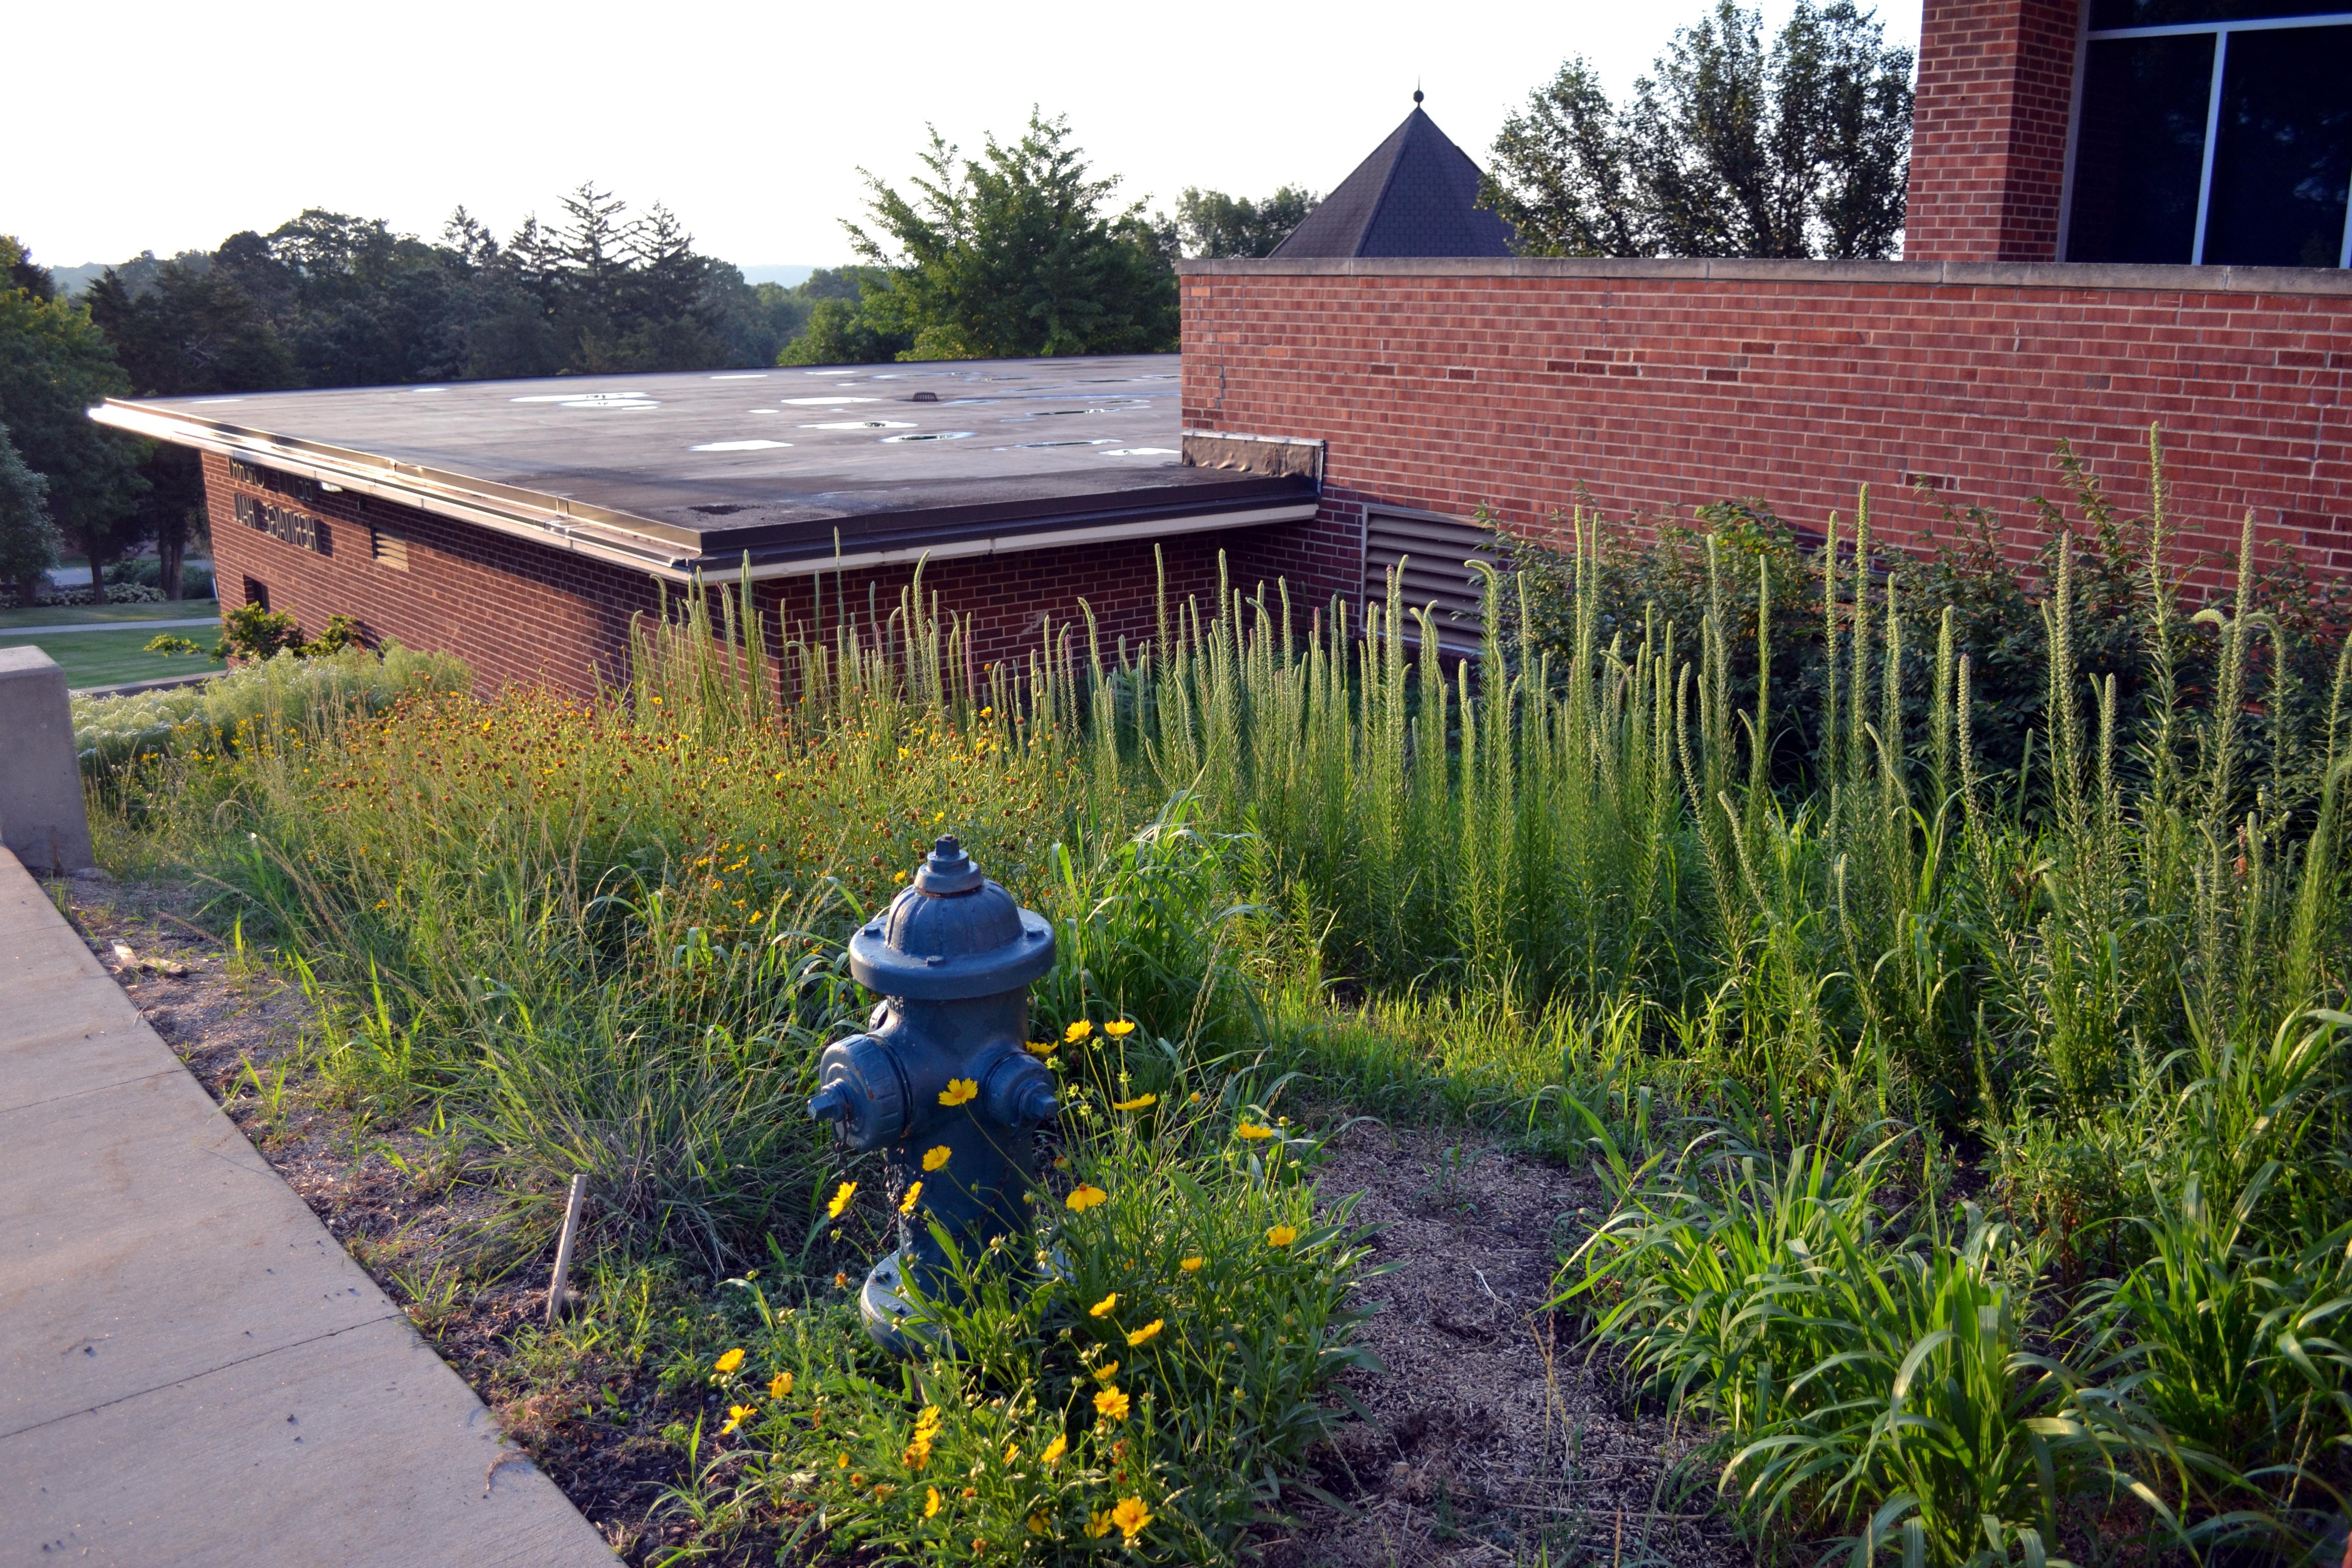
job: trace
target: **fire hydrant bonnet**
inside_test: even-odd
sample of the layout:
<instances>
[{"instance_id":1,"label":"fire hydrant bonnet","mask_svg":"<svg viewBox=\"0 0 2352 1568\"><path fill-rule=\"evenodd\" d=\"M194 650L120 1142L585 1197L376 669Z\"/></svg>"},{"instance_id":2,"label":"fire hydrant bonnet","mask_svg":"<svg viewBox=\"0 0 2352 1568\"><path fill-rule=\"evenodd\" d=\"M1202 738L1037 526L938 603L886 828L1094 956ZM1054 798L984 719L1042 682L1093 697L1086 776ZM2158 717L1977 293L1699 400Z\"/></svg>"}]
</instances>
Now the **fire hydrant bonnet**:
<instances>
[{"instance_id":1,"label":"fire hydrant bonnet","mask_svg":"<svg viewBox=\"0 0 2352 1568\"><path fill-rule=\"evenodd\" d=\"M941 837L910 885L898 895L886 911L854 933L848 947L854 978L873 992L910 1001L943 1001L988 996L1020 989L1052 969L1055 960L1054 934L1047 920L1022 907L1000 884L984 878L953 837Z\"/></svg>"}]
</instances>

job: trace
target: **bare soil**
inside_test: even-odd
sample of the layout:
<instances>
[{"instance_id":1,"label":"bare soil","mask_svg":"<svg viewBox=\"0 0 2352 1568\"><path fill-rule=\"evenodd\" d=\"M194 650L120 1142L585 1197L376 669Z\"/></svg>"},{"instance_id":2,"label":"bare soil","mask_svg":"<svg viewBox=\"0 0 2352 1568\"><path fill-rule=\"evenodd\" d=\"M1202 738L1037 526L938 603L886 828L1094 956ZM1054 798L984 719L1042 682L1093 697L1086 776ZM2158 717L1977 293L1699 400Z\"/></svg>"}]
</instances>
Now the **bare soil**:
<instances>
[{"instance_id":1,"label":"bare soil","mask_svg":"<svg viewBox=\"0 0 2352 1568\"><path fill-rule=\"evenodd\" d=\"M1307 1479L1330 1502L1297 1491L1297 1526L1263 1539L1269 1568L1380 1568L1486 1563L1726 1566L1752 1561L1713 1503L1712 1489L1675 1469L1692 1438L1628 1401L1606 1365L1588 1362L1569 1320L1547 1308L1562 1245L1581 1233L1601 1200L1591 1178L1511 1152L1489 1138L1357 1123L1339 1138L1319 1184L1333 1200L1358 1193L1357 1220L1380 1226L1368 1342L1386 1370L1352 1375L1348 1391L1363 1414L1346 1420ZM444 1139L365 1121L295 1067L303 1031L319 1024L297 984L201 931L195 890L84 876L68 884L72 917L153 1026L264 1155L492 1409L503 1430L550 1474L627 1563L646 1564L686 1540L682 1521L648 1517L663 1489L677 1479L677 1457L658 1434L675 1417L650 1379L614 1357L530 1355L524 1330L543 1311L545 1260L530 1260L488 1286L461 1276L490 1200L464 1182Z\"/></svg>"},{"instance_id":2,"label":"bare soil","mask_svg":"<svg viewBox=\"0 0 2352 1568\"><path fill-rule=\"evenodd\" d=\"M1604 1206L1593 1178L1514 1153L1489 1137L1356 1122L1340 1136L1318 1184L1330 1200L1360 1193L1354 1218L1380 1227L1378 1262L1388 1269L1367 1291L1378 1307L1363 1335L1386 1369L1349 1378L1349 1392L1365 1415L1343 1424L1314 1479L1345 1507L1307 1509L1294 1534L1267 1542L1276 1568L1377 1568L1487 1563L1731 1565L1752 1560L1713 1502L1712 1486L1675 1468L1694 1437L1632 1404L1607 1364L1587 1360L1570 1319L1549 1309L1559 1260Z\"/></svg>"}]
</instances>

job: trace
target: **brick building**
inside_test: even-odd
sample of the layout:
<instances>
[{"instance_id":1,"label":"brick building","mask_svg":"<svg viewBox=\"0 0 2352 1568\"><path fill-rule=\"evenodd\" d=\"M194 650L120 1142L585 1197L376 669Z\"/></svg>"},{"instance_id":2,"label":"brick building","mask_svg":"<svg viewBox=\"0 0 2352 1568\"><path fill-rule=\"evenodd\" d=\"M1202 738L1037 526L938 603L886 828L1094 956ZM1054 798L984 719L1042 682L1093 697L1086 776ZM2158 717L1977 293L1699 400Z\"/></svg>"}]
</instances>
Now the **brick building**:
<instances>
[{"instance_id":1,"label":"brick building","mask_svg":"<svg viewBox=\"0 0 2352 1568\"><path fill-rule=\"evenodd\" d=\"M981 658L1015 655L1087 601L1108 633L1146 633L1160 570L1179 595L1211 584L1223 552L1240 583L1283 575L1297 598L1359 595L1407 555L1411 596L1462 606L1479 514L1538 531L1582 497L1619 522L1753 494L1810 528L1870 485L1880 534L1917 538L1946 506L1981 505L2021 524L2032 496L2055 489L2052 448L2063 437L2124 496L2136 492L2148 426L2163 426L2185 552L2226 549L2251 508L2266 549L2292 546L2315 568L2352 572L2352 16L2299 0L1926 0L1905 260L1882 264L1514 258L1495 217L1475 208L1475 168L1417 109L1271 259L1182 264L1182 358L891 367L325 393L108 405L97 417L205 450L222 592L296 609L309 632L343 612L378 634L463 654L487 680L531 679L582 692L619 666L629 620L669 584L751 574L762 604L788 625L829 604L891 603L919 557L943 607L971 616Z\"/></svg>"}]
</instances>

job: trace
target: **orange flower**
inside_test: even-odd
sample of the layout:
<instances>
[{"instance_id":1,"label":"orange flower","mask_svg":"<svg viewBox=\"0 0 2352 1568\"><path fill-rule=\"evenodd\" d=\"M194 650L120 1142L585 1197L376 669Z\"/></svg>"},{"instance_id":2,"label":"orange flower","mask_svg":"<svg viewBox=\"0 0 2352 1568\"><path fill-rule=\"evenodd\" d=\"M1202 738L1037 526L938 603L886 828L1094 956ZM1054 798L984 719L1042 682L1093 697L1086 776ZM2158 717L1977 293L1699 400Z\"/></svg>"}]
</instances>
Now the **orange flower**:
<instances>
[{"instance_id":1,"label":"orange flower","mask_svg":"<svg viewBox=\"0 0 2352 1568\"><path fill-rule=\"evenodd\" d=\"M935 1486L927 1488L927 1499L922 1515L927 1519L936 1516L942 1507L942 1500L939 1489Z\"/></svg>"},{"instance_id":2,"label":"orange flower","mask_svg":"<svg viewBox=\"0 0 2352 1568\"><path fill-rule=\"evenodd\" d=\"M940 1105L951 1108L962 1105L976 1098L978 1091L976 1080L970 1079L952 1079L938 1098Z\"/></svg>"},{"instance_id":3,"label":"orange flower","mask_svg":"<svg viewBox=\"0 0 2352 1568\"><path fill-rule=\"evenodd\" d=\"M1180 1259L1179 1267L1183 1272L1192 1273L1199 1271L1204 1265L1204 1258L1195 1255Z\"/></svg>"},{"instance_id":4,"label":"orange flower","mask_svg":"<svg viewBox=\"0 0 2352 1568\"><path fill-rule=\"evenodd\" d=\"M1129 1395L1114 1385L1104 1388L1095 1395L1094 1404L1099 1416L1111 1421L1123 1421L1129 1416L1130 1406Z\"/></svg>"},{"instance_id":5,"label":"orange flower","mask_svg":"<svg viewBox=\"0 0 2352 1568\"><path fill-rule=\"evenodd\" d=\"M1111 1511L1110 1519L1121 1531L1124 1542L1131 1544L1135 1538L1150 1521L1153 1516L1146 1508L1139 1498L1131 1497L1121 1500Z\"/></svg>"},{"instance_id":6,"label":"orange flower","mask_svg":"<svg viewBox=\"0 0 2352 1568\"><path fill-rule=\"evenodd\" d=\"M741 1348L733 1348L720 1354L714 1363L717 1371L722 1374L731 1374L739 1369L745 1359L746 1352Z\"/></svg>"}]
</instances>

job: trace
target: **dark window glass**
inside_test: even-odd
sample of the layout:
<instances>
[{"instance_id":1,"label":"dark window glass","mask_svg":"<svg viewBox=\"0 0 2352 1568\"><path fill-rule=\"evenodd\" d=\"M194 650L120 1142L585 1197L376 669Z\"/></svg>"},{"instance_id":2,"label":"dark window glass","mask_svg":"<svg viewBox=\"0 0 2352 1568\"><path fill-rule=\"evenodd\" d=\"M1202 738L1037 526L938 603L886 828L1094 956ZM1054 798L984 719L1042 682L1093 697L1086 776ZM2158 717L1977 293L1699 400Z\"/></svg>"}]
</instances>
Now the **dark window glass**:
<instances>
[{"instance_id":1,"label":"dark window glass","mask_svg":"<svg viewBox=\"0 0 2352 1568\"><path fill-rule=\"evenodd\" d=\"M2262 19L2352 12L2352 0L2094 0L2091 25L2094 30L2126 27Z\"/></svg>"},{"instance_id":2,"label":"dark window glass","mask_svg":"<svg viewBox=\"0 0 2352 1568\"><path fill-rule=\"evenodd\" d=\"M2095 41L2088 48L2077 142L2067 258L2072 261L2186 264L2192 259L2216 37L2197 35Z\"/></svg>"},{"instance_id":3,"label":"dark window glass","mask_svg":"<svg viewBox=\"0 0 2352 1568\"><path fill-rule=\"evenodd\" d=\"M2352 184L2352 26L2233 33L2228 43L2203 258L2208 263L2331 268L2341 264L2348 184Z\"/></svg>"},{"instance_id":4,"label":"dark window glass","mask_svg":"<svg viewBox=\"0 0 2352 1568\"><path fill-rule=\"evenodd\" d=\"M250 577L244 577L243 582L245 602L267 613L269 608L269 599L268 587L258 581Z\"/></svg>"}]
</instances>

